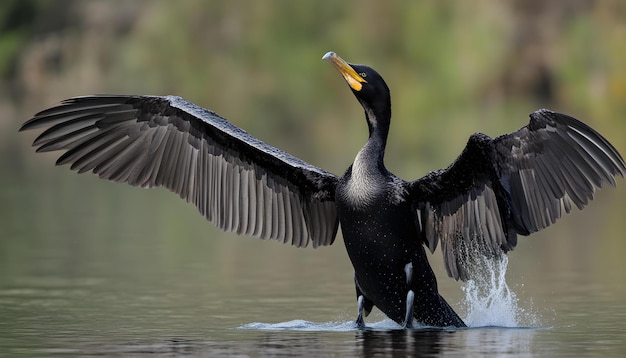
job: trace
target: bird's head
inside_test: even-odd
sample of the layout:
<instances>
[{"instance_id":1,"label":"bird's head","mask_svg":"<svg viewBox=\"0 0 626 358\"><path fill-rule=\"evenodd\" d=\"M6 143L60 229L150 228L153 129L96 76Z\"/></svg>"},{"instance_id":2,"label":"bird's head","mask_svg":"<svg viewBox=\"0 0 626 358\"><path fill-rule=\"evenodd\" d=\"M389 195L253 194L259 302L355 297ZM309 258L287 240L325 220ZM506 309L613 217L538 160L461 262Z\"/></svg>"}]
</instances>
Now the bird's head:
<instances>
[{"instance_id":1,"label":"bird's head","mask_svg":"<svg viewBox=\"0 0 626 358\"><path fill-rule=\"evenodd\" d=\"M388 127L391 114L391 109L390 92L388 87L382 77L373 69L367 66L347 63L334 52L327 52L322 59L329 61L340 73L344 78L354 94L365 110L369 126L376 126L383 120Z\"/></svg>"}]
</instances>

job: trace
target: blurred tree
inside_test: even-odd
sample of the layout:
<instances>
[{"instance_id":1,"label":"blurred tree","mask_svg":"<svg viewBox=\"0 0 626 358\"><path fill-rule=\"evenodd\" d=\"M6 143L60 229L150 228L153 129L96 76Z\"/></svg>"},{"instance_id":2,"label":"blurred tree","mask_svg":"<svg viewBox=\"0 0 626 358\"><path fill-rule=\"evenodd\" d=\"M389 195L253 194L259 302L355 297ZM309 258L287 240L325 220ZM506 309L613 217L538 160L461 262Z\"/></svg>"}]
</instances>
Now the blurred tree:
<instances>
[{"instance_id":1,"label":"blurred tree","mask_svg":"<svg viewBox=\"0 0 626 358\"><path fill-rule=\"evenodd\" d=\"M528 97L541 106L551 106L558 100L556 84L557 78L556 68L563 59L557 52L559 48L558 44L565 34L571 22L579 17L589 13L592 8L592 1L588 0L562 1L547 2L539 0L516 0L511 2L510 13L513 31L512 38L505 56L505 64L499 75L497 93L504 97Z\"/></svg>"},{"instance_id":2,"label":"blurred tree","mask_svg":"<svg viewBox=\"0 0 626 358\"><path fill-rule=\"evenodd\" d=\"M26 40L28 35L31 31L31 24L36 13L35 7L32 1L7 0L0 3L0 32L3 36L0 36L0 76L5 77L13 73L15 65L15 60L21 46Z\"/></svg>"}]
</instances>

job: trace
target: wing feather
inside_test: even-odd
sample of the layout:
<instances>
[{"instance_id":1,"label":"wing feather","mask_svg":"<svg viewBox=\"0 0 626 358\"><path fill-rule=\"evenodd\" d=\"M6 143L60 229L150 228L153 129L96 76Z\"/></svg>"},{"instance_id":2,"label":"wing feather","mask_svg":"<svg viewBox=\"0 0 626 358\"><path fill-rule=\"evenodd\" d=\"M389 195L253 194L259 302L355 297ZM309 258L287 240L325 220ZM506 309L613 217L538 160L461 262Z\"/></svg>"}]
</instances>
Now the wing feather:
<instances>
[{"instance_id":1,"label":"wing feather","mask_svg":"<svg viewBox=\"0 0 626 358\"><path fill-rule=\"evenodd\" d=\"M22 126L21 130L47 127L34 142L38 151L66 151L58 158L57 165L70 164L72 169L81 173L90 171L104 179L142 187L164 186L197 207L200 213L223 230L292 244L298 247L331 245L339 228L334 198L334 193L337 177L258 140L216 114L177 97L103 95L72 98L64 101L58 106L42 111Z\"/></svg>"}]
</instances>

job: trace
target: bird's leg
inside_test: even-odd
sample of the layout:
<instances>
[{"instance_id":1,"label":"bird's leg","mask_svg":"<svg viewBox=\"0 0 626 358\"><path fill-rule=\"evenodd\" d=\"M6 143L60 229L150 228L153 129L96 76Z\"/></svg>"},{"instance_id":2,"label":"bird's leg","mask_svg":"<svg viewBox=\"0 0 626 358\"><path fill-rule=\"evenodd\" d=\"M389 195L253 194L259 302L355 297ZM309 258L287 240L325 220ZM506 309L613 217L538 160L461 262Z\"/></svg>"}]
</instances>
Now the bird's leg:
<instances>
[{"instance_id":1,"label":"bird's leg","mask_svg":"<svg viewBox=\"0 0 626 358\"><path fill-rule=\"evenodd\" d=\"M354 283L355 281L356 294L358 306L358 315L355 323L356 323L359 329L365 329L364 317L368 316L371 311L373 307L373 302L368 299L361 290L360 286L356 277L356 273L355 272Z\"/></svg>"},{"instance_id":2,"label":"bird's leg","mask_svg":"<svg viewBox=\"0 0 626 358\"><path fill-rule=\"evenodd\" d=\"M406 311L404 323L402 328L412 328L413 326L414 299L414 292L410 288L407 294L406 305ZM406 264L404 270L405 270L407 286L411 287L411 283L413 274L413 267L412 262L408 262L410 263Z\"/></svg>"},{"instance_id":3,"label":"bird's leg","mask_svg":"<svg viewBox=\"0 0 626 358\"><path fill-rule=\"evenodd\" d=\"M414 299L414 292L410 289L407 294L406 309L406 313L403 328L413 328L413 321Z\"/></svg>"},{"instance_id":4,"label":"bird's leg","mask_svg":"<svg viewBox=\"0 0 626 358\"><path fill-rule=\"evenodd\" d=\"M356 324L359 329L364 329L365 327L363 316L364 307L365 303L365 299L363 295L360 295L357 300L358 304L358 315L356 320Z\"/></svg>"}]
</instances>

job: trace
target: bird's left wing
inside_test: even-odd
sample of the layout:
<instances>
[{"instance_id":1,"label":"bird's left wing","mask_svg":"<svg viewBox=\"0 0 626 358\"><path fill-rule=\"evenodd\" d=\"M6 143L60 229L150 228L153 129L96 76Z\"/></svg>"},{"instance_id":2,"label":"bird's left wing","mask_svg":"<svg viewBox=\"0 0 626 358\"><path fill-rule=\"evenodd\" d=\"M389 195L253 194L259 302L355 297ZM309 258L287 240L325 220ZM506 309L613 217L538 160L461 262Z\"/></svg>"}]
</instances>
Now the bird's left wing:
<instances>
[{"instance_id":1,"label":"bird's left wing","mask_svg":"<svg viewBox=\"0 0 626 358\"><path fill-rule=\"evenodd\" d=\"M431 172L422 178L408 184L407 192L418 211L418 218L423 242L434 252L439 240L448 274L455 279L466 280L470 278L473 259L479 254L497 256L514 248L517 242L517 234L527 235L547 227L575 206L581 209L592 199L596 188L600 188L605 182L615 186L615 175L625 176L626 168L624 161L615 148L596 131L574 118L546 110L540 110L531 114L529 124L515 132L493 139L483 134L475 134L471 136L464 151L449 168Z\"/></svg>"},{"instance_id":2,"label":"bird's left wing","mask_svg":"<svg viewBox=\"0 0 626 358\"><path fill-rule=\"evenodd\" d=\"M330 245L334 240L338 227L338 221L334 199L336 176L304 162L255 138L213 112L197 106L179 97L103 95L71 98L57 106L40 112L22 126L20 130L48 127L33 143L39 152L65 150L56 164L71 164L71 168L81 173L91 171L102 178L141 187L164 186L195 205L203 215L221 229L264 239L272 239L302 247L312 242L313 246Z\"/></svg>"}]
</instances>

